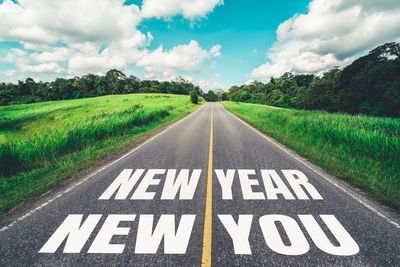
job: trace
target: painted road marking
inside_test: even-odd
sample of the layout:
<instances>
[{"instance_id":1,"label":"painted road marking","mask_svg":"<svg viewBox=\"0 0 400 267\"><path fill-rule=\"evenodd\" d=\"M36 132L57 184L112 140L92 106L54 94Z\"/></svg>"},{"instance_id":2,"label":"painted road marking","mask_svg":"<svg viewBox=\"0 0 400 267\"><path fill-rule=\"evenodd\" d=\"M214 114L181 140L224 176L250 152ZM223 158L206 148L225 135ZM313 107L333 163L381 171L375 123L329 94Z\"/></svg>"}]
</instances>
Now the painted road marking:
<instances>
[{"instance_id":1,"label":"painted road marking","mask_svg":"<svg viewBox=\"0 0 400 267\"><path fill-rule=\"evenodd\" d=\"M243 200L277 200L278 196L282 195L283 199L290 200L307 200L311 199L316 200L323 200L323 198L314 186L313 186L304 173L298 170L281 170L285 179L285 183L276 170L268 169L254 170L256 169L228 169L225 175L225 171L221 169L215 169L216 177L220 184L222 193L222 200L232 200L233 198L232 188L233 182L236 176L239 176L239 181L242 194ZM264 186L261 185L261 178ZM265 193L262 191L264 187ZM260 189L256 191L258 187Z\"/></svg>"},{"instance_id":2,"label":"painted road marking","mask_svg":"<svg viewBox=\"0 0 400 267\"><path fill-rule=\"evenodd\" d=\"M149 186L159 186L161 181L164 180L164 185L162 190L161 199L170 200L177 198L181 200L192 200L202 171L201 169L195 169L190 173L190 169L181 169L178 174L176 169L150 169L145 173L146 169L136 169L134 172L133 169L124 169L118 176L107 188L99 198L99 200L108 200L112 199L119 200L124 200L128 198L130 194L134 191L130 199L135 200L145 200L154 199L156 192L149 192ZM161 178L155 178L155 175L159 175L164 174ZM138 184L135 191L132 189ZM139 179L143 176L143 177L139 183Z\"/></svg>"},{"instance_id":3,"label":"painted road marking","mask_svg":"<svg viewBox=\"0 0 400 267\"><path fill-rule=\"evenodd\" d=\"M195 221L196 215L192 214L182 214L177 228L175 222L176 214L162 214L153 228L154 215L150 214L140 214L136 235L135 254L156 254L162 241L164 242L164 254L185 254ZM55 253L64 243L63 253L80 253L88 241L90 237L104 215L100 214L89 214L84 221L84 214L70 214L47 241L40 250L39 253ZM125 244L112 242L113 236L128 236L130 232L130 227L120 226L120 222L133 222L137 216L136 214L108 214L106 218L88 250L87 253L113 254L120 254L124 252Z\"/></svg>"},{"instance_id":4,"label":"painted road marking","mask_svg":"<svg viewBox=\"0 0 400 267\"><path fill-rule=\"evenodd\" d=\"M203 240L202 261L201 266L206 267L211 266L211 257L212 235L212 187L213 165L213 106L212 104L211 115L210 131L209 152L208 171L207 184L206 201L205 214L204 225Z\"/></svg>"},{"instance_id":5,"label":"painted road marking","mask_svg":"<svg viewBox=\"0 0 400 267\"><path fill-rule=\"evenodd\" d=\"M291 200L323 200L323 198L304 173L298 170L280 170L281 176L276 170L270 169L228 169L226 172L222 169L214 169L216 176L221 188L223 200L230 200L241 197L244 200L276 200L280 199ZM193 199L202 171L201 169L181 169L178 173L177 169L123 169L121 173L117 176L105 190L98 199L101 200L152 200L156 199L165 200L171 200L175 199L184 200L193 200ZM241 196L237 195L233 196L232 185L235 178L239 180L241 192ZM157 186L162 195L156 196Z\"/></svg>"},{"instance_id":6,"label":"painted road marking","mask_svg":"<svg viewBox=\"0 0 400 267\"><path fill-rule=\"evenodd\" d=\"M307 200L324 200L303 172L296 170L281 170L286 180L281 179L277 171L273 170L262 170L246 169L216 170L212 169L213 140L212 127L210 127L209 167L207 180L202 255L202 266L210 266L212 261L212 179L214 170L225 194L232 200L232 183L237 172L241 185L243 200L278 200L277 194L282 195L284 199L290 199ZM137 214L112 214L108 215L98 214L91 214L83 222L84 214L70 214L48 240L38 253L55 253L64 242L63 253L80 253L100 221L101 217L108 216L98 232L87 253L124 253L125 244L111 243L113 236L128 235L130 228L118 226L120 221L134 221ZM177 169L135 169L124 169L99 198L99 200L153 200L156 192L148 191L150 185L157 186L164 180L163 194L169 196L160 199L176 199L178 191L180 191L179 199L192 199L201 173L200 169L193 170L190 176L190 169L183 169L177 174ZM134 254L156 254L160 246L160 242L164 239L164 254L185 254L191 236L196 214L183 214L177 229L175 225L175 214L162 214L153 232L153 222L154 214L139 214L139 224L136 232L137 236ZM266 214L259 218L259 223L267 246L274 252L284 255L302 255L308 252L311 247L298 223L295 219L283 214ZM317 247L328 254L343 256L350 256L359 253L359 248L356 242L339 222L334 215L320 215L324 223L339 245L332 243L330 239L319 225L312 214L299 214L300 221ZM253 219L253 215L246 215L240 214L237 224L232 214L216 214L231 238L235 254L252 254L249 239ZM275 223L281 223L291 245L286 245ZM132 190L138 181L137 190ZM260 191L264 187L266 194Z\"/></svg>"},{"instance_id":7,"label":"painted road marking","mask_svg":"<svg viewBox=\"0 0 400 267\"><path fill-rule=\"evenodd\" d=\"M275 170L256 170L252 169L238 170L213 170L213 105L211 111L207 181L206 188L206 194L201 265L209 267L212 263L212 237L213 171L215 171L222 188L226 186L224 195L232 198L232 183L237 172L240 181L243 200L261 200L278 199L277 194L289 199L308 200L324 200L302 171L295 170L280 170L286 179L282 179ZM308 252L311 247L303 232L305 230L312 239L315 246L327 254L345 256L355 255L360 251L357 243L339 222L334 215L322 214L320 217L339 245L332 243L312 214L299 214L300 223L293 218L282 214L265 214L258 219L265 240L266 246L276 253L283 255L302 255ZM129 227L118 226L120 221L133 222L137 214L90 214L83 222L84 214L70 214L46 242L39 253L54 253L64 244L63 253L80 253L87 242L94 240L86 253L124 253L125 243L112 243L113 236L129 235ZM190 169L182 169L178 174L176 169L135 169L124 169L104 191L98 200L111 200L115 194L115 200L153 200L156 192L150 190L149 186L158 186L165 180L162 191L165 196L160 199L176 199L179 190L180 194L179 199L192 199L201 173L201 169L193 170L190 176ZM159 251L160 243L164 240L164 254L185 254L190 240L196 216L195 214L183 214L177 228L175 226L176 214L161 214L157 224L154 229L153 225L154 214L139 214L139 222L136 234L135 254L155 254ZM253 219L253 215L239 214L238 223L234 221L235 214L216 214L231 237L235 254L252 254L249 239ZM101 218L106 218L95 238L89 239ZM283 227L285 235L278 231L277 223ZM285 236L290 240L290 245L284 242ZM264 183L265 193L261 191Z\"/></svg>"},{"instance_id":8,"label":"painted road marking","mask_svg":"<svg viewBox=\"0 0 400 267\"><path fill-rule=\"evenodd\" d=\"M267 246L273 251L279 254L293 256L306 254L310 249L310 245L305 236L297 221L289 216L277 214L270 214L259 217L259 225L262 231ZM334 215L321 215L319 216L334 237L339 245L333 244L313 215L298 215L300 221L316 246L322 251L328 254L338 256L349 256L356 255L360 250L358 245ZM232 240L234 251L236 255L251 255L252 253L249 238L252 226L253 215L249 214L239 214L237 224L231 214L218 214L218 217ZM287 238L290 244L284 242L280 231L284 231ZM280 224L282 228L278 230L276 223Z\"/></svg>"}]
</instances>

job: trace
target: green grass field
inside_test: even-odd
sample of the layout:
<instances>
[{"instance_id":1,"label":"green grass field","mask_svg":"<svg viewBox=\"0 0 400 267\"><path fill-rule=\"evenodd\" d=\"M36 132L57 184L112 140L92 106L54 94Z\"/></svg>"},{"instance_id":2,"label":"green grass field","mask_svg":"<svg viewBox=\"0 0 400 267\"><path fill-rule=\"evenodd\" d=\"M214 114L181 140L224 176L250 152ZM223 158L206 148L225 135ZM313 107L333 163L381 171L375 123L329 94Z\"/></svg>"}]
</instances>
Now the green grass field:
<instances>
[{"instance_id":1,"label":"green grass field","mask_svg":"<svg viewBox=\"0 0 400 267\"><path fill-rule=\"evenodd\" d=\"M32 196L37 195L109 154L121 150L129 144L186 115L197 107L190 102L189 96L157 94L134 94L130 95L116 95L74 100L57 101L23 105L15 105L0 107L0 213Z\"/></svg>"},{"instance_id":2,"label":"green grass field","mask_svg":"<svg viewBox=\"0 0 400 267\"><path fill-rule=\"evenodd\" d=\"M355 116L314 111L305 111L284 109L261 105L229 102L221 103L229 110L263 132L269 135L338 176L370 192L383 201L395 207L400 209L400 119L380 118L364 116Z\"/></svg>"}]
</instances>

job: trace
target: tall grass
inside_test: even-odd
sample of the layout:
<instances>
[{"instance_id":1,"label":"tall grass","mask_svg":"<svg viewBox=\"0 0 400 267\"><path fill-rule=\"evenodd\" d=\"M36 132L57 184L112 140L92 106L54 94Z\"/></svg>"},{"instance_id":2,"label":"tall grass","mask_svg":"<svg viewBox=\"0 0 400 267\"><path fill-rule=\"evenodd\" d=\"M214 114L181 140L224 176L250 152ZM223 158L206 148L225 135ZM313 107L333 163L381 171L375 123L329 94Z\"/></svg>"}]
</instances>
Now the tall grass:
<instances>
[{"instance_id":1,"label":"tall grass","mask_svg":"<svg viewBox=\"0 0 400 267\"><path fill-rule=\"evenodd\" d=\"M400 208L400 119L379 118L360 115L356 116L341 114L331 114L326 112L293 110L276 108L260 105L226 102L222 103L227 109L241 117L257 128L308 157L335 174L371 192L388 203Z\"/></svg>"},{"instance_id":2,"label":"tall grass","mask_svg":"<svg viewBox=\"0 0 400 267\"><path fill-rule=\"evenodd\" d=\"M98 161L112 154L123 150L153 133L162 127L185 116L198 107L190 102L189 96L158 94L128 94L126 95L113 95L83 99L42 102L33 104L25 104L0 107L0 214L31 197L41 194L45 191L77 173L93 165Z\"/></svg>"},{"instance_id":3,"label":"tall grass","mask_svg":"<svg viewBox=\"0 0 400 267\"><path fill-rule=\"evenodd\" d=\"M102 114L90 117L82 121L67 124L60 128L55 129L39 134L35 134L29 137L21 139L17 139L5 144L0 144L0 176L10 176L19 172L33 169L40 166L43 161L51 159L63 154L80 150L98 141L117 135L123 134L135 127L139 127L154 122L161 120L169 115L169 111L164 108L158 108L144 109L139 105L133 105L132 107L124 110L107 114Z\"/></svg>"}]
</instances>

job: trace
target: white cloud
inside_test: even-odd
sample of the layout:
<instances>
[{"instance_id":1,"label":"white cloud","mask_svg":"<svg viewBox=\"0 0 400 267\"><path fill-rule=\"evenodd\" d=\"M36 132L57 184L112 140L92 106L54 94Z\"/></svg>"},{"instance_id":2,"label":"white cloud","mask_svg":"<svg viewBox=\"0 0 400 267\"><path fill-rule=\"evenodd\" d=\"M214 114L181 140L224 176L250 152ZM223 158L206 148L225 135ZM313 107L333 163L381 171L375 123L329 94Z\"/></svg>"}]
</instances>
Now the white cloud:
<instances>
[{"instance_id":1,"label":"white cloud","mask_svg":"<svg viewBox=\"0 0 400 267\"><path fill-rule=\"evenodd\" d=\"M173 47L170 51L166 50L161 46L157 49L155 51L146 53L137 63L138 66L144 67L146 72L144 77L151 79L156 79L167 80L175 78L177 71L186 72L193 72L198 71L205 59L220 56L221 54L220 50L222 46L216 45L211 48L210 51L204 50L196 41L192 40L187 44L180 45Z\"/></svg>"},{"instance_id":2,"label":"white cloud","mask_svg":"<svg viewBox=\"0 0 400 267\"><path fill-rule=\"evenodd\" d=\"M210 90L215 90L224 88L224 86L220 84L217 80L197 80L199 81L194 81L194 84L198 85L203 91L203 92L207 92Z\"/></svg>"},{"instance_id":3,"label":"white cloud","mask_svg":"<svg viewBox=\"0 0 400 267\"><path fill-rule=\"evenodd\" d=\"M133 62L137 61L140 54L139 49L143 48L153 39L151 34L144 34L136 29L141 20L140 9L135 5L124 5L124 1L120 0L87 0L83 1L77 0L54 1L50 0L21 0L16 3L6 0L0 6L0 41L10 40L22 43L24 53L11 51L7 58L14 61L20 72L31 73L48 73L52 71L56 73L67 73L71 75L84 74L88 72L101 72L115 67L122 68ZM68 71L63 70L58 66L63 61L68 67Z\"/></svg>"},{"instance_id":4,"label":"white cloud","mask_svg":"<svg viewBox=\"0 0 400 267\"><path fill-rule=\"evenodd\" d=\"M136 41L123 40L111 43L108 47L102 49L101 45L92 43L87 43L71 46L74 52L72 57L68 61L68 75L73 76L85 74L89 71L101 74L112 68L123 69L132 64L136 64L139 59L145 54L145 50L130 46Z\"/></svg>"},{"instance_id":5,"label":"white cloud","mask_svg":"<svg viewBox=\"0 0 400 267\"><path fill-rule=\"evenodd\" d=\"M5 58L3 59L7 62L15 62L19 59L26 57L28 54L27 52L21 49L16 48L12 48L7 54Z\"/></svg>"},{"instance_id":6,"label":"white cloud","mask_svg":"<svg viewBox=\"0 0 400 267\"><path fill-rule=\"evenodd\" d=\"M192 20L198 17L203 17L212 11L217 6L223 4L223 0L143 0L143 3L141 9L142 16L146 18L154 17L161 18L169 18L176 15L180 14L184 17Z\"/></svg>"},{"instance_id":7,"label":"white cloud","mask_svg":"<svg viewBox=\"0 0 400 267\"><path fill-rule=\"evenodd\" d=\"M36 65L32 65L24 66L21 68L22 71L32 73L47 73L51 74L55 73L60 74L65 72L66 71L62 68L56 63L52 62L53 63L44 63Z\"/></svg>"},{"instance_id":8,"label":"white cloud","mask_svg":"<svg viewBox=\"0 0 400 267\"><path fill-rule=\"evenodd\" d=\"M34 75L45 78L47 74L61 74L68 77L85 74L89 72L101 74L112 68L124 70L133 64L145 68L147 78L174 78L179 71L188 72L197 71L202 62L207 58L221 56L221 47L217 44L208 51L203 49L196 41L192 41L188 44L179 45L168 51L164 50L162 46L154 51L148 51L148 46L154 37L150 32L143 33L136 29L142 18L141 11L137 5L125 5L123 0L66 0L62 1L44 0L21 0L16 3L10 0L5 0L0 6L0 41L17 41L22 45L22 49L11 49L4 60L14 63L17 69L8 73L10 77L26 77ZM167 13L171 16L181 13L186 17L191 19L203 16L212 11L214 7L223 2L215 1L162 1L160 5L169 10L173 4L178 12ZM155 4L150 1L145 1L143 8L148 10L146 6L150 7Z\"/></svg>"},{"instance_id":9,"label":"white cloud","mask_svg":"<svg viewBox=\"0 0 400 267\"><path fill-rule=\"evenodd\" d=\"M267 82L271 77L279 76L288 71L296 73L319 73L335 66L343 66L348 64L358 55L386 42L400 40L400 6L397 0L383 0L379 1L371 0L312 0L307 14L299 14L282 23L276 31L277 41L267 53L268 62L253 70L249 77Z\"/></svg>"},{"instance_id":10,"label":"white cloud","mask_svg":"<svg viewBox=\"0 0 400 267\"><path fill-rule=\"evenodd\" d=\"M53 47L55 48L50 48L46 51L38 52L34 52L30 55L33 60L37 62L56 62L65 61L69 59L73 54L72 50L65 47Z\"/></svg>"},{"instance_id":11,"label":"white cloud","mask_svg":"<svg viewBox=\"0 0 400 267\"><path fill-rule=\"evenodd\" d=\"M21 0L15 3L10 0L6 0L0 6L0 16L2 19L0 26L0 40L16 40L28 43L39 43L52 44L57 41L63 41L67 43L94 42L110 42L116 40L126 39L141 33L135 30L141 19L139 8L134 5L123 5L123 1L105 0L100 1L92 0L66 0L62 1L42 0Z\"/></svg>"},{"instance_id":12,"label":"white cloud","mask_svg":"<svg viewBox=\"0 0 400 267\"><path fill-rule=\"evenodd\" d=\"M211 55L209 56L216 57L220 57L222 55L221 50L222 46L221 48L221 45L217 44L215 45L211 48L209 54Z\"/></svg>"}]
</instances>

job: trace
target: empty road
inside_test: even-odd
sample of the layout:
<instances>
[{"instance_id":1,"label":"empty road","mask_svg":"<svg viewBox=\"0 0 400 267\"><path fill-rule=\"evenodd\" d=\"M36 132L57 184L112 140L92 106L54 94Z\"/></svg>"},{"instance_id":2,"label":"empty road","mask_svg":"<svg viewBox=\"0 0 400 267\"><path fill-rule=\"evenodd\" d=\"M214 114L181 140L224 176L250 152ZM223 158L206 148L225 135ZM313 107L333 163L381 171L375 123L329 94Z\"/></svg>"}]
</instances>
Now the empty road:
<instances>
[{"instance_id":1,"label":"empty road","mask_svg":"<svg viewBox=\"0 0 400 267\"><path fill-rule=\"evenodd\" d=\"M69 184L42 197L29 206L17 209L16 214L10 213L0 221L0 266L95 266L201 266L253 266L400 266L400 233L398 215L378 205L369 202L363 195L272 141L247 125L216 103L208 103L197 111L139 146L122 157Z\"/></svg>"}]
</instances>

